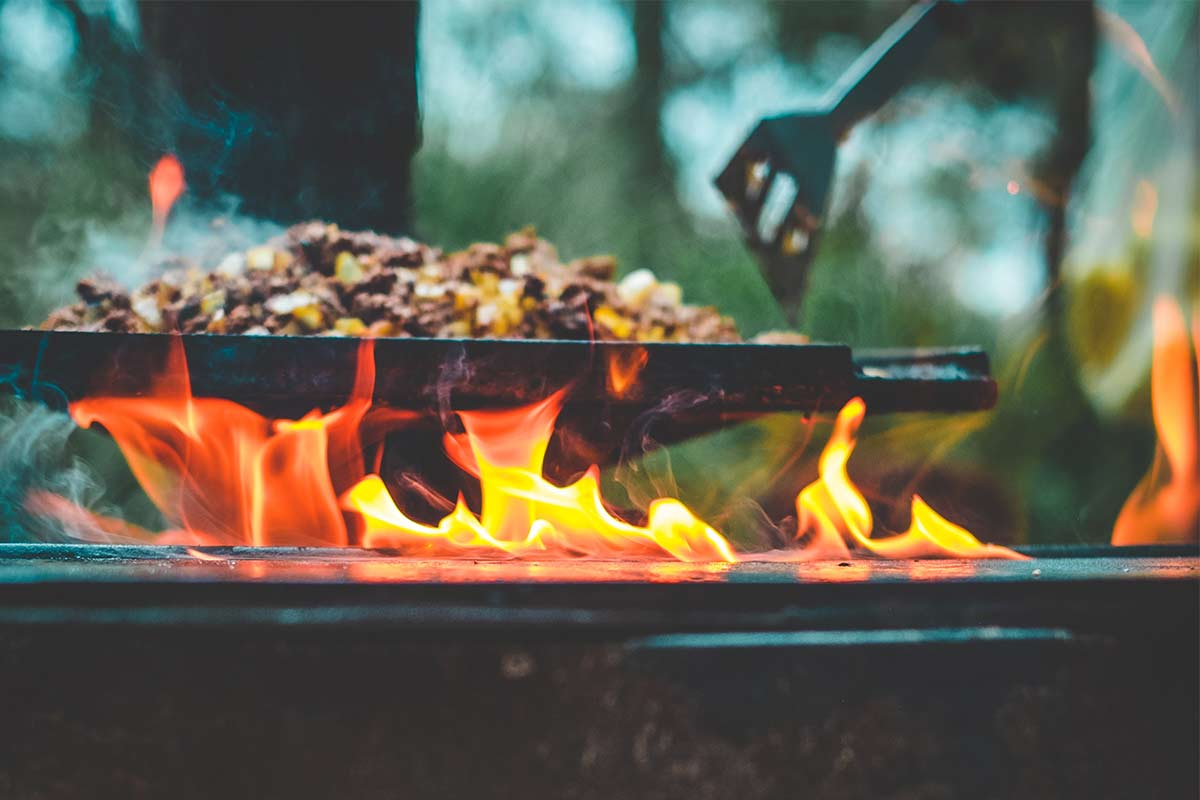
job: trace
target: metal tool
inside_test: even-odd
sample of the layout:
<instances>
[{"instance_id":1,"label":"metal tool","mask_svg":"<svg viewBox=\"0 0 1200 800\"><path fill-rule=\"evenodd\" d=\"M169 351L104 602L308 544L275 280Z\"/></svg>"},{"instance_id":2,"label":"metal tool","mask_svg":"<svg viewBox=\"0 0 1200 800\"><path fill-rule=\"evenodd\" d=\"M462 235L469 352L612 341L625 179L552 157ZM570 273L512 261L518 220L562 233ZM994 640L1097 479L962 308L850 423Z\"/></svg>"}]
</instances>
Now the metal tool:
<instances>
[{"instance_id":1,"label":"metal tool","mask_svg":"<svg viewBox=\"0 0 1200 800\"><path fill-rule=\"evenodd\" d=\"M715 181L741 225L747 242L760 261L769 286L794 325L797 318L827 207L838 145L853 125L882 106L904 83L953 13L954 2L934 2L914 4L867 49L813 107L761 120Z\"/></svg>"}]
</instances>

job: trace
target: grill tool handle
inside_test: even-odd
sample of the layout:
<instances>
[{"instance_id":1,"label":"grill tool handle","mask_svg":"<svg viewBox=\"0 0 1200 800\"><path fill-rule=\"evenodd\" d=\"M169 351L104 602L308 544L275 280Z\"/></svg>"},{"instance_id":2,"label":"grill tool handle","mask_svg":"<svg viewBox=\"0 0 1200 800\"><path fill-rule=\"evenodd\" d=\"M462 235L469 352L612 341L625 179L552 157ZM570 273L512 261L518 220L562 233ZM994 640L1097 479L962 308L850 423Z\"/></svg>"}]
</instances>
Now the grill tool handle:
<instances>
[{"instance_id":1,"label":"grill tool handle","mask_svg":"<svg viewBox=\"0 0 1200 800\"><path fill-rule=\"evenodd\" d=\"M913 5L899 18L865 51L854 62L822 97L821 104L829 113L840 138L855 124L881 107L905 85L923 57L934 45L953 6L961 5L962 0L934 0Z\"/></svg>"},{"instance_id":2,"label":"grill tool handle","mask_svg":"<svg viewBox=\"0 0 1200 800\"><path fill-rule=\"evenodd\" d=\"M852 126L887 102L907 81L916 67L965 0L934 0L913 5L865 51L815 105L794 112L761 120L715 181L741 225L748 246L755 252L772 292L793 325L797 325L811 261L815 253L826 209L839 144Z\"/></svg>"}]
</instances>

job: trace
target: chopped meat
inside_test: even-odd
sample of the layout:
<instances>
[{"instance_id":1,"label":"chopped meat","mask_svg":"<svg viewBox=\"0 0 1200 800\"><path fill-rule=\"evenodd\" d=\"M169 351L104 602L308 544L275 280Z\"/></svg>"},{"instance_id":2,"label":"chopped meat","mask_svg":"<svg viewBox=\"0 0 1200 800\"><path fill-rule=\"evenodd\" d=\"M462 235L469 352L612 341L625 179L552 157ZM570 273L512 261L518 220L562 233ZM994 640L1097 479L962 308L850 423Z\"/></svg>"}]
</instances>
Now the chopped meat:
<instances>
[{"instance_id":1,"label":"chopped meat","mask_svg":"<svg viewBox=\"0 0 1200 800\"><path fill-rule=\"evenodd\" d=\"M81 302L54 311L41 326L46 329L245 334L522 338L596 338L644 341L740 341L734 322L713 308L684 305L678 284L660 282L649 270L639 269L615 283L616 261L610 256L594 256L563 263L552 245L527 228L509 235L502 244L478 243L449 254L410 239L342 230L336 225L315 221L298 224L274 239L244 251L222 254L213 265L202 265L174 255L159 277L130 293L105 278L80 280L76 290Z\"/></svg>"}]
</instances>

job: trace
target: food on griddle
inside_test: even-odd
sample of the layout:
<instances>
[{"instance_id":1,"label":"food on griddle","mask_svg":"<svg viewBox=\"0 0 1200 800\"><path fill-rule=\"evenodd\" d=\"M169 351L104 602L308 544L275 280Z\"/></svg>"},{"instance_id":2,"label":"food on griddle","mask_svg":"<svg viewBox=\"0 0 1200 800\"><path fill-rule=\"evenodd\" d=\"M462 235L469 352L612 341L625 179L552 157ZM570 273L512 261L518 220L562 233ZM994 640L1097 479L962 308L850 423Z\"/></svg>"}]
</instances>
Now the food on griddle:
<instances>
[{"instance_id":1,"label":"food on griddle","mask_svg":"<svg viewBox=\"0 0 1200 800\"><path fill-rule=\"evenodd\" d=\"M106 279L86 279L77 284L79 302L52 312L41 328L123 332L444 337L546 338L657 341L739 342L735 323L711 307L684 305L679 285L658 281L649 270L639 269L615 281L616 260L606 255L561 263L554 247L528 228L508 236L503 245L482 243L448 254L407 238L393 238L369 232L347 232L330 223L311 222L297 225L263 245L228 255L210 270L178 260L158 278L130 293Z\"/></svg>"}]
</instances>

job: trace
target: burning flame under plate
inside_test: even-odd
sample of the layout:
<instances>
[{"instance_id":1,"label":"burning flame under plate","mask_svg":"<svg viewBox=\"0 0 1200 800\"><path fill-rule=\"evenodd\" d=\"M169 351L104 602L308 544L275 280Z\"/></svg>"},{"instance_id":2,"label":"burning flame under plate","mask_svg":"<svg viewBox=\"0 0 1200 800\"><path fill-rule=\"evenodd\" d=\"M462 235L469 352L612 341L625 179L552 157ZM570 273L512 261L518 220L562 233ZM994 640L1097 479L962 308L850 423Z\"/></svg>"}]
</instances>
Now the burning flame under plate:
<instances>
[{"instance_id":1,"label":"burning flame under plate","mask_svg":"<svg viewBox=\"0 0 1200 800\"><path fill-rule=\"evenodd\" d=\"M436 526L416 522L399 509L378 474L366 472L368 463L378 467L385 432L417 415L371 405L374 376L373 342L365 339L359 347L355 386L347 403L328 413L312 412L299 420L270 420L232 401L192 396L181 339L175 339L168 365L147 397L96 397L71 404L71 414L82 427L99 423L114 437L139 482L172 528L153 541L199 545L213 544L359 546L394 549L418 557L667 558L696 562L732 562L747 558L802 560L849 557L852 551L885 557L1022 557L1007 548L981 544L972 534L941 517L918 497L913 498L911 527L902 534L874 539L871 510L845 470L866 408L862 400L853 400L841 411L820 461L820 478L802 490L796 500L799 523L794 546L769 554L738 554L723 535L697 517L678 499L658 498L649 505L644 526L622 519L603 502L596 466L572 484L557 487L543 476L543 459L566 393L564 389L537 403L511 410L459 412L466 432L446 435L444 445L452 460L479 480L483 498L478 515L461 499ZM28 504L80 531L80 509L59 498L36 497ZM119 521L107 519L95 528L111 538ZM154 535L129 527L129 538L144 540Z\"/></svg>"}]
</instances>

